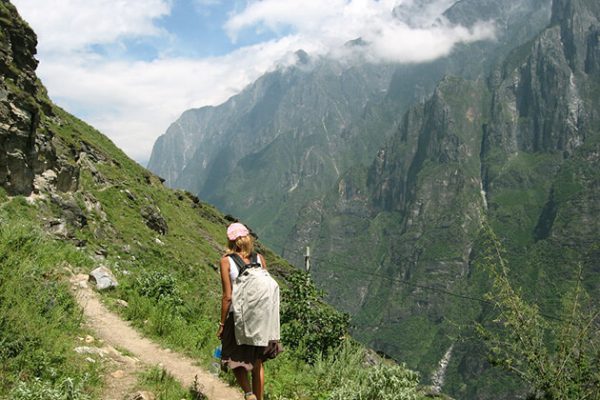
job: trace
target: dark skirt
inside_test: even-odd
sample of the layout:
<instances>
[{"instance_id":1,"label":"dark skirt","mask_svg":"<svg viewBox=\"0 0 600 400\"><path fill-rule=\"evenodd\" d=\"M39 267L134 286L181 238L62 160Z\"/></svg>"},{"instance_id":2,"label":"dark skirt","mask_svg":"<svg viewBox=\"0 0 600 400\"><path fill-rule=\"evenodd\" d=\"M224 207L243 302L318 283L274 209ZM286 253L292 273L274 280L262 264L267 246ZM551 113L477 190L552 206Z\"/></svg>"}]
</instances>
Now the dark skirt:
<instances>
[{"instance_id":1,"label":"dark skirt","mask_svg":"<svg viewBox=\"0 0 600 400\"><path fill-rule=\"evenodd\" d=\"M249 371L253 369L253 365L259 360L265 361L276 357L283 349L279 341L270 341L267 346L238 345L235 338L235 332L233 318L233 314L229 313L224 325L222 337L221 367L223 370L234 369L242 367Z\"/></svg>"}]
</instances>

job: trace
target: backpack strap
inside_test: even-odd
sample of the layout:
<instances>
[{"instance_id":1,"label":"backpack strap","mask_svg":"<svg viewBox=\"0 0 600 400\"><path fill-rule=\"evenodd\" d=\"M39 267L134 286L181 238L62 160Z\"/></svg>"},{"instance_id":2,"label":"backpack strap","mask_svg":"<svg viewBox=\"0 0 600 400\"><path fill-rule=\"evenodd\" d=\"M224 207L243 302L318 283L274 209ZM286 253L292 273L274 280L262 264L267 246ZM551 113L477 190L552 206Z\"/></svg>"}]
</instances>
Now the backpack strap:
<instances>
[{"instance_id":1,"label":"backpack strap","mask_svg":"<svg viewBox=\"0 0 600 400\"><path fill-rule=\"evenodd\" d=\"M257 267L261 267L261 265L258 261L258 254L254 252L251 255L249 264L245 264L244 260L236 253L229 254L228 256L233 260L237 267L239 272L239 276L243 275L244 272L249 268Z\"/></svg>"}]
</instances>

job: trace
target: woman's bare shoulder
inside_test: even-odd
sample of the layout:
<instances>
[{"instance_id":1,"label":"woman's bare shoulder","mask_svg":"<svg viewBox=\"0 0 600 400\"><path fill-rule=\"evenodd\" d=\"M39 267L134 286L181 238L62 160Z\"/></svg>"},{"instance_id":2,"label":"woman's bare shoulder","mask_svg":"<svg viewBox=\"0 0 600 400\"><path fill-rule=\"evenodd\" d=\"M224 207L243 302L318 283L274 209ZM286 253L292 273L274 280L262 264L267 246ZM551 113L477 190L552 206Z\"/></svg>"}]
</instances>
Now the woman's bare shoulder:
<instances>
[{"instance_id":1,"label":"woman's bare shoulder","mask_svg":"<svg viewBox=\"0 0 600 400\"><path fill-rule=\"evenodd\" d=\"M229 255L231 254L224 254L221 258L220 260L221 264L225 264L229 265Z\"/></svg>"}]
</instances>

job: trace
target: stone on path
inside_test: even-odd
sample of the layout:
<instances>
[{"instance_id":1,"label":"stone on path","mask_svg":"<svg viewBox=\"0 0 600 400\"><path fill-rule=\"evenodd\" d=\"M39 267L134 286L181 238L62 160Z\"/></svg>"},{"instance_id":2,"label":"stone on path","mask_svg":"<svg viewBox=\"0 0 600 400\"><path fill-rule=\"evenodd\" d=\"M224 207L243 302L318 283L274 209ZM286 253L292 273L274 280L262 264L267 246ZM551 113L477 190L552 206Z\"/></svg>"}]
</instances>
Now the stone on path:
<instances>
[{"instance_id":1,"label":"stone on path","mask_svg":"<svg viewBox=\"0 0 600 400\"><path fill-rule=\"evenodd\" d=\"M118 283L112 272L106 266L101 266L91 271L89 277L90 282L95 283L97 290L103 290L111 288L118 286Z\"/></svg>"}]
</instances>

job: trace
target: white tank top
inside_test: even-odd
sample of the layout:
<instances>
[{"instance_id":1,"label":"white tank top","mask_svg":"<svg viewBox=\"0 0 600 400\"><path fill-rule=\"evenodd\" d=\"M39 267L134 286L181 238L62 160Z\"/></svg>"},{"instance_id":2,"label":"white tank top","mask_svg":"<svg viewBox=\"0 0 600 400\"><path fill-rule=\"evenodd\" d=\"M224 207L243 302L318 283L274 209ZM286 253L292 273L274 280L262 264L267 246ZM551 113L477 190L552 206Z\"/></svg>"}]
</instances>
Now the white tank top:
<instances>
[{"instance_id":1,"label":"white tank top","mask_svg":"<svg viewBox=\"0 0 600 400\"><path fill-rule=\"evenodd\" d=\"M230 267L230 271L229 271L231 282L232 283L236 280L239 275L239 271L237 266L235 262L232 258L233 257L227 257L229 261ZM258 263L263 267L264 267L262 264L262 260L261 255L257 254Z\"/></svg>"}]
</instances>

